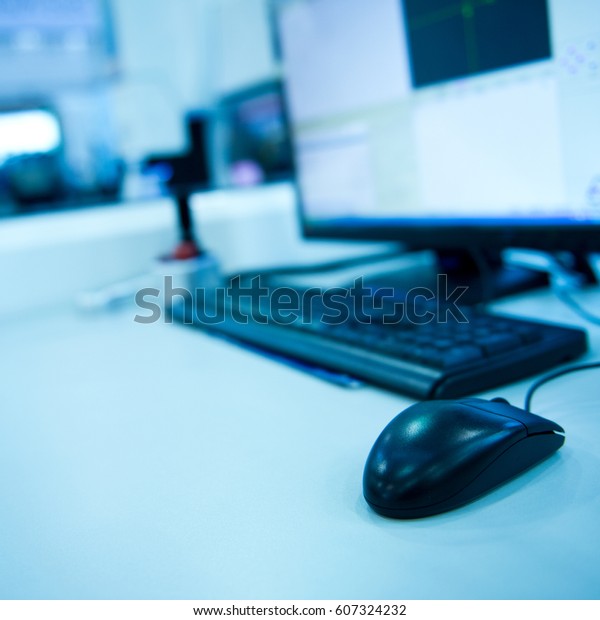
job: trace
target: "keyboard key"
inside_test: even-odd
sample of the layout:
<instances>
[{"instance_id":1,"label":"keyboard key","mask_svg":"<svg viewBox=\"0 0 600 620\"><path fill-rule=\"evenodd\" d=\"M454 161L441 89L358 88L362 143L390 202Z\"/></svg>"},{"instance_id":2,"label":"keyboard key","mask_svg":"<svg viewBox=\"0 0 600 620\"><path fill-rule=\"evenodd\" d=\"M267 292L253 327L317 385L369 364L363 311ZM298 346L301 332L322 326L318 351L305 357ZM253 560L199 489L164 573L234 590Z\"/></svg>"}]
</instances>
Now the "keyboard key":
<instances>
[{"instance_id":1,"label":"keyboard key","mask_svg":"<svg viewBox=\"0 0 600 620\"><path fill-rule=\"evenodd\" d=\"M278 325L276 331L272 326L256 323L245 328L233 319L221 325L203 327L231 335L237 339L315 364L341 371L418 398L450 398L473 393L520 378L581 355L586 349L585 331L489 314L482 314L478 309L467 312L468 321L463 323L433 321L425 325L418 325L406 320L394 325L384 323L382 311L373 312L371 324L363 324L351 319L340 325L330 325L320 319L328 316L324 305L321 314L315 309L308 315L285 327ZM374 353L378 356L375 360L370 355ZM284 331L289 329L289 339Z\"/></svg>"}]
</instances>

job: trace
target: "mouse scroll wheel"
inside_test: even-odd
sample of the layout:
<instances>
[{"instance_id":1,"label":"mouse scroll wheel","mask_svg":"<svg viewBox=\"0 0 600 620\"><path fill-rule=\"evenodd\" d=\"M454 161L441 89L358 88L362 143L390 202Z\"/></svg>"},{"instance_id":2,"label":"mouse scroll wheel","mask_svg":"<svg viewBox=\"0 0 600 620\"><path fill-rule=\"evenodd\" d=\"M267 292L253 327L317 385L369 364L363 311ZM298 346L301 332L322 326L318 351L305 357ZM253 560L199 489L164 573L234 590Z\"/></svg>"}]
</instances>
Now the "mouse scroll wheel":
<instances>
[{"instance_id":1,"label":"mouse scroll wheel","mask_svg":"<svg viewBox=\"0 0 600 620\"><path fill-rule=\"evenodd\" d=\"M508 405L510 405L509 401L508 401L505 399L500 397L496 397L491 400L491 402L507 404Z\"/></svg>"}]
</instances>

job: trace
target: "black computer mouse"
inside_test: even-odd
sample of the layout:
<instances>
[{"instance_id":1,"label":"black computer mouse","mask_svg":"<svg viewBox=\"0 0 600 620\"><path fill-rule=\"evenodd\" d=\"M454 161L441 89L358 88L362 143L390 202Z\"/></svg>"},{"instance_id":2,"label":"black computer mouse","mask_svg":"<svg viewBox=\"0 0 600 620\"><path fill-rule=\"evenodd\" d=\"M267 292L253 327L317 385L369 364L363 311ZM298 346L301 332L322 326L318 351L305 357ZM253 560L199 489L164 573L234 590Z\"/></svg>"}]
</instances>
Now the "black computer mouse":
<instances>
[{"instance_id":1,"label":"black computer mouse","mask_svg":"<svg viewBox=\"0 0 600 620\"><path fill-rule=\"evenodd\" d=\"M405 519L424 517L444 512L464 505L544 459L560 448L565 441L564 430L554 422L513 406L501 398L490 401L472 398L450 401L428 401L411 406L389 423L376 441L367 459L363 479L363 493L368 504L377 512L386 516Z\"/></svg>"}]
</instances>

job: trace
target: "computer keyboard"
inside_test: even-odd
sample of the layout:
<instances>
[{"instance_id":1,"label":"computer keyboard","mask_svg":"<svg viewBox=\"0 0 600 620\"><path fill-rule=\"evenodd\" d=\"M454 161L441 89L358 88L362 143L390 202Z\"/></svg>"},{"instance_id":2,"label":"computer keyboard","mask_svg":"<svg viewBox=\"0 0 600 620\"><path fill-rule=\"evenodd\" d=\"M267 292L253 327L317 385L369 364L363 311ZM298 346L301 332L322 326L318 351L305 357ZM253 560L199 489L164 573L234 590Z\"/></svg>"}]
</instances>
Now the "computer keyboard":
<instances>
[{"instance_id":1,"label":"computer keyboard","mask_svg":"<svg viewBox=\"0 0 600 620\"><path fill-rule=\"evenodd\" d=\"M479 392L535 374L579 356L587 350L587 338L584 330L515 318L471 308L461 308L463 319L458 320L433 304L425 304L415 315L419 317L428 316L427 322L404 319L392 324L386 323L386 315L379 309L368 314L369 323L350 317L342 321L333 321L325 308L313 303L310 320L299 311L288 313L287 325L270 317L262 305L245 302L234 307L229 306L220 315L221 320L207 324L192 313L192 324L247 343L259 348L357 378L419 399L454 398ZM184 320L184 306L172 308L174 319Z\"/></svg>"}]
</instances>

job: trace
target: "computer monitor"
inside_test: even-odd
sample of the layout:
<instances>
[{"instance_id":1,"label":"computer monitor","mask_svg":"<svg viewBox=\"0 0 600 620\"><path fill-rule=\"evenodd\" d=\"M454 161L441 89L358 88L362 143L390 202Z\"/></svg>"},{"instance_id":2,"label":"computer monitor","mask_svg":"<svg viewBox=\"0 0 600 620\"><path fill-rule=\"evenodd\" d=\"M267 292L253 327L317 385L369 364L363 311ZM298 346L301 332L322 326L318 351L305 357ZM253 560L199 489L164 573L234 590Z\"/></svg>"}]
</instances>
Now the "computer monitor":
<instances>
[{"instance_id":1,"label":"computer monitor","mask_svg":"<svg viewBox=\"0 0 600 620\"><path fill-rule=\"evenodd\" d=\"M219 146L222 154L220 184L227 186L243 186L280 181L290 179L294 174L292 150L281 83L277 80L269 80L227 95L219 103L215 119L219 127L221 138Z\"/></svg>"},{"instance_id":2,"label":"computer monitor","mask_svg":"<svg viewBox=\"0 0 600 620\"><path fill-rule=\"evenodd\" d=\"M489 252L510 246L582 252L600 250L600 2L592 0L282 0L277 2L277 20L301 200L304 234L310 237L404 241L412 247L455 250L476 249Z\"/></svg>"},{"instance_id":3,"label":"computer monitor","mask_svg":"<svg viewBox=\"0 0 600 620\"><path fill-rule=\"evenodd\" d=\"M4 202L24 208L36 203L50 203L63 198L65 189L62 166L63 134L59 118L52 109L41 106L35 107L0 108L0 203Z\"/></svg>"},{"instance_id":4,"label":"computer monitor","mask_svg":"<svg viewBox=\"0 0 600 620\"><path fill-rule=\"evenodd\" d=\"M0 166L12 159L27 156L54 153L62 147L62 133L60 123L56 115L48 109L41 108L25 109L0 109Z\"/></svg>"}]
</instances>

